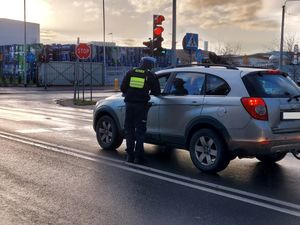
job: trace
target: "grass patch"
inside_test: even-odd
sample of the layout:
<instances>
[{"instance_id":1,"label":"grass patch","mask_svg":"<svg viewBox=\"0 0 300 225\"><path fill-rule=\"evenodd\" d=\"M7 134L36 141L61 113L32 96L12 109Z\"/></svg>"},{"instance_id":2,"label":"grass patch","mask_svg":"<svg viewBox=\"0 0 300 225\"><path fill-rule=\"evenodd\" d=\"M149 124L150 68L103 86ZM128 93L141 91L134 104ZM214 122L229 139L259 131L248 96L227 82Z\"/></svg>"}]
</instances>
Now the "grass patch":
<instances>
[{"instance_id":1,"label":"grass patch","mask_svg":"<svg viewBox=\"0 0 300 225\"><path fill-rule=\"evenodd\" d=\"M88 100L90 101L84 100L73 100L74 105L82 106L89 105L95 105L96 103L96 101L92 101Z\"/></svg>"}]
</instances>

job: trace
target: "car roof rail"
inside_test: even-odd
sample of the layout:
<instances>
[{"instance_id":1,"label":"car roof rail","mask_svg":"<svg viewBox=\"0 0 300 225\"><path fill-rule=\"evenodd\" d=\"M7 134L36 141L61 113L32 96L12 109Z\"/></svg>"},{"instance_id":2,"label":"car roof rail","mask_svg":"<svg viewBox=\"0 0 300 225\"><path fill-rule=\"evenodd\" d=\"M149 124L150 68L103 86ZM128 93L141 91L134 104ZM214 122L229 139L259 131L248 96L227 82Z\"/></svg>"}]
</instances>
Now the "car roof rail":
<instances>
[{"instance_id":1,"label":"car roof rail","mask_svg":"<svg viewBox=\"0 0 300 225\"><path fill-rule=\"evenodd\" d=\"M250 66L244 65L239 66L241 65L237 66L237 67L244 68L248 68L263 69L276 69L276 67L271 65L269 66L252 66L248 65Z\"/></svg>"},{"instance_id":2,"label":"car roof rail","mask_svg":"<svg viewBox=\"0 0 300 225\"><path fill-rule=\"evenodd\" d=\"M238 69L238 68L234 66L230 65L222 64L218 64L202 63L193 63L189 64L180 64L175 66L167 67L170 68L175 68L186 67L201 66L208 68L211 67L223 67L227 69L239 70Z\"/></svg>"}]
</instances>

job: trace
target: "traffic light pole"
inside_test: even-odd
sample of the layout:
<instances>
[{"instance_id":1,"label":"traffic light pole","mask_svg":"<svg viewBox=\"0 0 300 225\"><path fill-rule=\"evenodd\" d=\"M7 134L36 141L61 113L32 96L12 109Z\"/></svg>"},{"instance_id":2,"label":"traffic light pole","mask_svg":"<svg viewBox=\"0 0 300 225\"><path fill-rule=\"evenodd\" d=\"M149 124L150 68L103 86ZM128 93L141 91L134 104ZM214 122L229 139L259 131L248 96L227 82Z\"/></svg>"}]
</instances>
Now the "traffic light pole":
<instances>
[{"instance_id":1,"label":"traffic light pole","mask_svg":"<svg viewBox=\"0 0 300 225\"><path fill-rule=\"evenodd\" d=\"M176 0L173 0L173 11L172 28L172 66L176 66L177 62L176 49Z\"/></svg>"},{"instance_id":2,"label":"traffic light pole","mask_svg":"<svg viewBox=\"0 0 300 225\"><path fill-rule=\"evenodd\" d=\"M151 55L149 56L153 57L154 55L153 43L153 39L149 38L150 44L150 51Z\"/></svg>"}]
</instances>

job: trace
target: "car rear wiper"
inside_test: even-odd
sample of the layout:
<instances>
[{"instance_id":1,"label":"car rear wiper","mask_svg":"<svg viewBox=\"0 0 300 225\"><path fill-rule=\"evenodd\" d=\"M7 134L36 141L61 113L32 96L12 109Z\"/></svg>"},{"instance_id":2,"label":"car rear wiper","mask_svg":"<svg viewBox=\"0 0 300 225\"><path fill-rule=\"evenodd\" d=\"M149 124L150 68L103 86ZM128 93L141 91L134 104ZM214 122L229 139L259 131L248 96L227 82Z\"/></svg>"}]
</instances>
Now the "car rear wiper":
<instances>
[{"instance_id":1,"label":"car rear wiper","mask_svg":"<svg viewBox=\"0 0 300 225\"><path fill-rule=\"evenodd\" d=\"M300 95L293 95L295 96L291 96L287 101L289 102L293 99L297 99L295 100L299 101L298 97L299 99L300 97Z\"/></svg>"}]
</instances>

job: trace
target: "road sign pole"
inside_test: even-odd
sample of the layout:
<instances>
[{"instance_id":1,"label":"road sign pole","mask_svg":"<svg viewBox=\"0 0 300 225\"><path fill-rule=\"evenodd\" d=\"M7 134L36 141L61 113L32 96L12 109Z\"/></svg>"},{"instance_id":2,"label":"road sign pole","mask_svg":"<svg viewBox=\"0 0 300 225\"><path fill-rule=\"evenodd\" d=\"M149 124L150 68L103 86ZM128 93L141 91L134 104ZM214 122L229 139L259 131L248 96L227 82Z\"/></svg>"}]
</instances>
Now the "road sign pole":
<instances>
[{"instance_id":1,"label":"road sign pole","mask_svg":"<svg viewBox=\"0 0 300 225\"><path fill-rule=\"evenodd\" d=\"M92 61L93 51L92 53L93 48L91 48L91 52L90 63L90 100L92 103L92 97L93 87L92 82L93 84L93 74L92 65Z\"/></svg>"},{"instance_id":2,"label":"road sign pole","mask_svg":"<svg viewBox=\"0 0 300 225\"><path fill-rule=\"evenodd\" d=\"M84 67L84 63L82 59L82 88L83 98L83 102L85 99L85 80Z\"/></svg>"}]
</instances>

